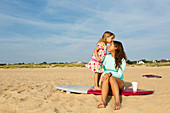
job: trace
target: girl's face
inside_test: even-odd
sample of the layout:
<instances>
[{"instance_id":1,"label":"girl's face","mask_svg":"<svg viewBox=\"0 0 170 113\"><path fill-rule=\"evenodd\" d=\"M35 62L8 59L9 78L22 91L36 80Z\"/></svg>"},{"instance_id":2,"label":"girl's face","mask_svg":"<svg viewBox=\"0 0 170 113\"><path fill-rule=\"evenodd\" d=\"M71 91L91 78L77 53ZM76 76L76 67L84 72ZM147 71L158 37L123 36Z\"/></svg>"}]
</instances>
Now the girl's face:
<instances>
[{"instance_id":1,"label":"girl's face","mask_svg":"<svg viewBox=\"0 0 170 113\"><path fill-rule=\"evenodd\" d=\"M113 40L115 36L113 35L106 37L106 41L107 43L111 43Z\"/></svg>"},{"instance_id":2,"label":"girl's face","mask_svg":"<svg viewBox=\"0 0 170 113\"><path fill-rule=\"evenodd\" d=\"M108 52L111 52L116 50L117 49L114 45L114 42L111 42L113 43L109 45L108 48Z\"/></svg>"}]
</instances>

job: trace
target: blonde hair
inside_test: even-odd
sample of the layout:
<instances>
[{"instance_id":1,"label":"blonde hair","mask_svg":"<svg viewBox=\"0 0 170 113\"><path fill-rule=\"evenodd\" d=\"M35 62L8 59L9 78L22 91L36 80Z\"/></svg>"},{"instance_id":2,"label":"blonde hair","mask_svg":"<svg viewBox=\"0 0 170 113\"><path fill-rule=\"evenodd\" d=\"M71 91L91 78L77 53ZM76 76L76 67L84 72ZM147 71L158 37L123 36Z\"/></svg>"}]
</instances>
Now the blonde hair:
<instances>
[{"instance_id":1,"label":"blonde hair","mask_svg":"<svg viewBox=\"0 0 170 113\"><path fill-rule=\"evenodd\" d=\"M112 32L107 31L103 34L102 38L96 43L102 42L106 43L106 37L114 35L115 36Z\"/></svg>"}]
</instances>

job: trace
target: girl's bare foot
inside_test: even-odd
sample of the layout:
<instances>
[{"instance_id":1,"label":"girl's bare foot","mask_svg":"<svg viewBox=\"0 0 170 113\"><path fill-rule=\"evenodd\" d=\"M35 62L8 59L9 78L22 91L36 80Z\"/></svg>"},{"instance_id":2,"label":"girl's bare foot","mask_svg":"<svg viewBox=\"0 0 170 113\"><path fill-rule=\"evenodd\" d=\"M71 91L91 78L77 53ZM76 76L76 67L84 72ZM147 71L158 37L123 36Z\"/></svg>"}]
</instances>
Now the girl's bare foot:
<instances>
[{"instance_id":1,"label":"girl's bare foot","mask_svg":"<svg viewBox=\"0 0 170 113\"><path fill-rule=\"evenodd\" d=\"M122 107L120 103L117 104L116 103L113 109L115 110L118 110L122 108L120 107Z\"/></svg>"},{"instance_id":2,"label":"girl's bare foot","mask_svg":"<svg viewBox=\"0 0 170 113\"><path fill-rule=\"evenodd\" d=\"M104 102L102 102L96 106L99 108L106 108L106 104L105 106Z\"/></svg>"},{"instance_id":3,"label":"girl's bare foot","mask_svg":"<svg viewBox=\"0 0 170 113\"><path fill-rule=\"evenodd\" d=\"M101 90L101 87L96 86L92 89L97 90Z\"/></svg>"}]
</instances>

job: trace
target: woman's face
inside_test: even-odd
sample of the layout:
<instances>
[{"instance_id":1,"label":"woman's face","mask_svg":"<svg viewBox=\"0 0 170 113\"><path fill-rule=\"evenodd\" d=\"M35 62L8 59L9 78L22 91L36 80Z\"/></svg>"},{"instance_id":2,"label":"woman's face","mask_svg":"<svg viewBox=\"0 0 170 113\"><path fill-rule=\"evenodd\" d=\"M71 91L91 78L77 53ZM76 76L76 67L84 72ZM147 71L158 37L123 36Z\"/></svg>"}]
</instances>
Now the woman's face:
<instances>
[{"instance_id":1,"label":"woman's face","mask_svg":"<svg viewBox=\"0 0 170 113\"><path fill-rule=\"evenodd\" d=\"M108 52L111 52L117 49L114 45L114 42L112 42L108 47Z\"/></svg>"}]
</instances>

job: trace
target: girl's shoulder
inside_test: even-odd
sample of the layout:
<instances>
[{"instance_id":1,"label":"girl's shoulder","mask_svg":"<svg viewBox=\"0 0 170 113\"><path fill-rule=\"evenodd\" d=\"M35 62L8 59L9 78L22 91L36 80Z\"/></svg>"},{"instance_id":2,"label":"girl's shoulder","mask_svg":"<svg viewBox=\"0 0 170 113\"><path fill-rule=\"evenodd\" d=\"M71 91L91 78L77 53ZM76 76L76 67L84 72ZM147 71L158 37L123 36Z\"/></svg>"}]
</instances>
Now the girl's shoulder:
<instances>
[{"instance_id":1,"label":"girl's shoulder","mask_svg":"<svg viewBox=\"0 0 170 113\"><path fill-rule=\"evenodd\" d=\"M97 45L99 48L106 47L106 44L103 42L98 42Z\"/></svg>"},{"instance_id":2,"label":"girl's shoulder","mask_svg":"<svg viewBox=\"0 0 170 113\"><path fill-rule=\"evenodd\" d=\"M107 45L103 42L98 42L97 45L99 44L100 45Z\"/></svg>"}]
</instances>

